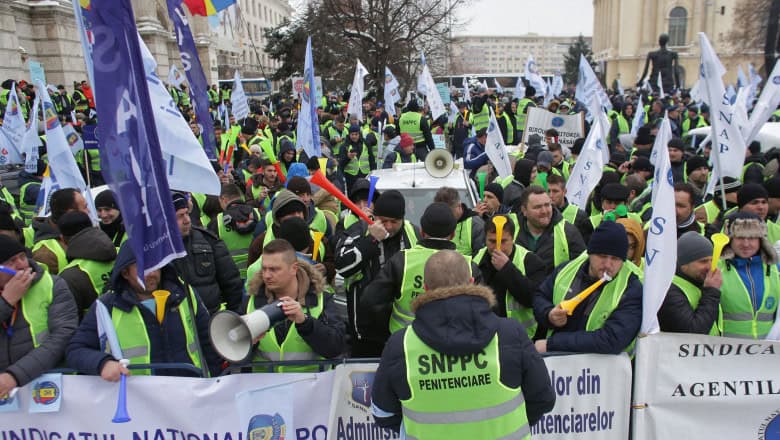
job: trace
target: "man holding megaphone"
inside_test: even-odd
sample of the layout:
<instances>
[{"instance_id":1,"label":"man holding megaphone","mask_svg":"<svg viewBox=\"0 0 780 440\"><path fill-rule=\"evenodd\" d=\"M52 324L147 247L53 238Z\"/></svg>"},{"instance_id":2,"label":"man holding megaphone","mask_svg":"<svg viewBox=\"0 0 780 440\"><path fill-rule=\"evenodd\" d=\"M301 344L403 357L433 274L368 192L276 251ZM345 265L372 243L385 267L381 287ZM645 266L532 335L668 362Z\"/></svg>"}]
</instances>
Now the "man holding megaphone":
<instances>
[{"instance_id":1,"label":"man holding megaphone","mask_svg":"<svg viewBox=\"0 0 780 440\"><path fill-rule=\"evenodd\" d=\"M270 242L263 248L262 267L249 282L247 314L254 312L268 305L278 305L286 319L275 324L270 318L271 327L253 339L252 344L258 344L253 361L291 361L314 360L339 357L346 349L345 324L337 319L332 295L323 293L325 277L306 262L296 257L295 249L285 240L276 239ZM308 366L287 366L274 368L276 372L297 372L318 371L318 365ZM220 335L211 334L220 351ZM253 336L256 329L250 328L250 332Z\"/></svg>"}]
</instances>

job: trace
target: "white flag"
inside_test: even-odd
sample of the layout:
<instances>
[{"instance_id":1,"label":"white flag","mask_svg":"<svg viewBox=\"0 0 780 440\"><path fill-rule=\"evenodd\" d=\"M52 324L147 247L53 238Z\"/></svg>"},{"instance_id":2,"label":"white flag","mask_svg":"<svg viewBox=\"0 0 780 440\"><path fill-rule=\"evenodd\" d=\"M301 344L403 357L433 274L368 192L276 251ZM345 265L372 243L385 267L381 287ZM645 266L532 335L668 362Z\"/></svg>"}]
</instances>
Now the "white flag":
<instances>
[{"instance_id":1,"label":"white flag","mask_svg":"<svg viewBox=\"0 0 780 440\"><path fill-rule=\"evenodd\" d=\"M659 72L657 79L657 85L659 93L659 99L664 99L666 96L663 87L661 73Z\"/></svg>"},{"instance_id":2,"label":"white flag","mask_svg":"<svg viewBox=\"0 0 780 440\"><path fill-rule=\"evenodd\" d=\"M39 147L43 144L38 133L38 116L41 99L38 93L36 94L30 119L30 123L21 142L21 151L25 157L25 170L28 172L33 174L37 172L37 162L39 158Z\"/></svg>"},{"instance_id":3,"label":"white flag","mask_svg":"<svg viewBox=\"0 0 780 440\"><path fill-rule=\"evenodd\" d=\"M724 177L741 178L742 169L745 158L746 145L737 123L733 106L734 100L729 99L723 85L722 78L726 71L718 58L704 33L699 33L701 51L700 79L703 96L710 106L712 130L712 142L715 167L719 169L719 174Z\"/></svg>"},{"instance_id":4,"label":"white flag","mask_svg":"<svg viewBox=\"0 0 780 440\"><path fill-rule=\"evenodd\" d=\"M569 202L583 209L587 207L588 198L590 194L598 184L602 176L605 163L604 157L605 157L604 151L607 150L607 144L605 140L606 133L602 130L602 124L598 123L594 123L590 130L582 149L581 153L577 160L566 185L567 195Z\"/></svg>"},{"instance_id":5,"label":"white flag","mask_svg":"<svg viewBox=\"0 0 780 440\"><path fill-rule=\"evenodd\" d=\"M673 175L668 154L668 144L672 137L668 116L664 118L656 137L650 159L656 169L651 195L652 215L647 232L647 240L645 258L646 264L643 291L643 315L640 333L650 334L659 332L657 313L661 306L675 274L677 257L677 231Z\"/></svg>"},{"instance_id":6,"label":"white flag","mask_svg":"<svg viewBox=\"0 0 780 440\"><path fill-rule=\"evenodd\" d=\"M168 79L168 83L172 85L177 88L183 83L186 79L185 75L182 75L180 71L176 67L173 63L169 70Z\"/></svg>"},{"instance_id":7,"label":"white flag","mask_svg":"<svg viewBox=\"0 0 780 440\"><path fill-rule=\"evenodd\" d=\"M700 86L700 82L697 80L696 82L690 90L690 95L693 102L701 104L703 101L704 103L703 98Z\"/></svg>"},{"instance_id":8,"label":"white flag","mask_svg":"<svg viewBox=\"0 0 780 440\"><path fill-rule=\"evenodd\" d=\"M780 63L776 63L765 84L759 99L753 109L750 119L750 131L749 135L745 137L745 142L748 143L755 139L761 128L767 121L780 103ZM711 115L716 115L715 111L711 109Z\"/></svg>"},{"instance_id":9,"label":"white flag","mask_svg":"<svg viewBox=\"0 0 780 440\"><path fill-rule=\"evenodd\" d=\"M426 64L420 77L425 84L426 90L432 91L426 96L432 119L435 120L442 115L446 113L442 100L432 76Z\"/></svg>"},{"instance_id":10,"label":"white flag","mask_svg":"<svg viewBox=\"0 0 780 440\"><path fill-rule=\"evenodd\" d=\"M639 95L638 100L635 107L634 113L634 117L632 122L632 126L630 134L635 137L637 136L638 130L642 126L644 125L645 110L643 104L641 95Z\"/></svg>"},{"instance_id":11,"label":"white flag","mask_svg":"<svg viewBox=\"0 0 780 440\"><path fill-rule=\"evenodd\" d=\"M757 94L758 88L762 81L761 76L757 72L751 62L748 65L748 70L750 85L750 93L748 99L748 110L752 109Z\"/></svg>"},{"instance_id":12,"label":"white flag","mask_svg":"<svg viewBox=\"0 0 780 440\"><path fill-rule=\"evenodd\" d=\"M524 78L528 81L530 86L534 87L536 90L535 96L544 96L546 87L545 82L542 78L538 71L538 68L532 55L529 54L528 58L525 64L524 73Z\"/></svg>"},{"instance_id":13,"label":"white flag","mask_svg":"<svg viewBox=\"0 0 780 440\"><path fill-rule=\"evenodd\" d=\"M621 83L620 79L616 79L617 89L617 93L622 96L625 94L624 89Z\"/></svg>"},{"instance_id":14,"label":"white flag","mask_svg":"<svg viewBox=\"0 0 780 440\"><path fill-rule=\"evenodd\" d=\"M249 110L248 101L242 86L241 79L239 72L236 69L234 76L234 80L233 89L230 96L231 100L232 112L236 120L240 120L246 118L249 114Z\"/></svg>"},{"instance_id":15,"label":"white flag","mask_svg":"<svg viewBox=\"0 0 780 440\"><path fill-rule=\"evenodd\" d=\"M469 84L469 79L468 77L464 77L463 84L464 93L463 94L463 99L466 103L471 101L470 89Z\"/></svg>"},{"instance_id":16,"label":"white flag","mask_svg":"<svg viewBox=\"0 0 780 440\"><path fill-rule=\"evenodd\" d=\"M362 64L358 58L353 79L348 107L349 114L356 117L359 121L363 121L363 111L362 102L364 91L364 78L368 73L367 69Z\"/></svg>"},{"instance_id":17,"label":"white flag","mask_svg":"<svg viewBox=\"0 0 780 440\"><path fill-rule=\"evenodd\" d=\"M518 77L514 91L514 98L518 99L523 99L525 96L525 88L524 83L522 79L522 77Z\"/></svg>"},{"instance_id":18,"label":"white flag","mask_svg":"<svg viewBox=\"0 0 780 440\"><path fill-rule=\"evenodd\" d=\"M497 173L500 177L504 177L512 175L512 170L505 144L502 136L494 113L491 107L490 112L490 116L485 147L485 151Z\"/></svg>"},{"instance_id":19,"label":"white flag","mask_svg":"<svg viewBox=\"0 0 780 440\"><path fill-rule=\"evenodd\" d=\"M426 84L422 77L422 69L421 72L418 76L417 87L418 92L423 95L427 95ZM424 68L428 65L425 58L424 53L421 49L420 54L420 65Z\"/></svg>"},{"instance_id":20,"label":"white flag","mask_svg":"<svg viewBox=\"0 0 780 440\"><path fill-rule=\"evenodd\" d=\"M82 139L80 136L71 125L64 125L63 129L66 139L73 155L75 156L81 152L84 148L84 144Z\"/></svg>"},{"instance_id":21,"label":"white flag","mask_svg":"<svg viewBox=\"0 0 780 440\"><path fill-rule=\"evenodd\" d=\"M587 104L591 102L594 96L598 99L600 105L608 110L612 110L612 105L608 97L591 66L585 57L581 55L579 65L578 81L576 87L575 98L579 101Z\"/></svg>"},{"instance_id":22,"label":"white flag","mask_svg":"<svg viewBox=\"0 0 780 440\"><path fill-rule=\"evenodd\" d=\"M17 164L23 163L21 152L21 145L26 129L26 124L23 117L19 100L16 91L16 84L13 83L10 90L3 120L3 124L0 128L0 165ZM45 86L40 89L38 94L48 94L44 92Z\"/></svg>"},{"instance_id":23,"label":"white flag","mask_svg":"<svg viewBox=\"0 0 780 440\"><path fill-rule=\"evenodd\" d=\"M450 113L448 119L448 123L453 125L459 113L459 109L458 108L453 101L450 101L449 105L450 109Z\"/></svg>"},{"instance_id":24,"label":"white flag","mask_svg":"<svg viewBox=\"0 0 780 440\"><path fill-rule=\"evenodd\" d=\"M387 65L385 71L385 79L384 92L385 108L388 114L395 116L396 115L395 108L395 104L400 101L399 83Z\"/></svg>"},{"instance_id":25,"label":"white flag","mask_svg":"<svg viewBox=\"0 0 780 440\"><path fill-rule=\"evenodd\" d=\"M209 161L203 148L200 144L187 123L181 116L177 106L173 103L164 86L156 75L156 63L151 53L141 39L139 34L139 42L146 71L147 84L153 110L153 116L164 160L166 164L167 178L171 189L213 195L219 195L220 189L219 179Z\"/></svg>"},{"instance_id":26,"label":"white flag","mask_svg":"<svg viewBox=\"0 0 780 440\"><path fill-rule=\"evenodd\" d=\"M47 153L50 175L53 187L66 188L73 188L79 190L86 200L93 222L96 223L97 217L93 199L75 160L72 154L52 101L47 93L40 93L43 104L43 115L47 144ZM35 85L41 90L45 89L45 84L39 81Z\"/></svg>"},{"instance_id":27,"label":"white flag","mask_svg":"<svg viewBox=\"0 0 780 440\"><path fill-rule=\"evenodd\" d=\"M495 89L497 94L503 94L504 92L502 87L497 80L497 79L494 78Z\"/></svg>"},{"instance_id":28,"label":"white flag","mask_svg":"<svg viewBox=\"0 0 780 440\"><path fill-rule=\"evenodd\" d=\"M552 92L553 96L558 96L562 93L563 89L563 80L560 71L556 71L554 77L553 76L552 88Z\"/></svg>"},{"instance_id":29,"label":"white flag","mask_svg":"<svg viewBox=\"0 0 780 440\"><path fill-rule=\"evenodd\" d=\"M738 65L737 76L737 90L738 90L749 85L749 83L745 74L742 68L741 64Z\"/></svg>"}]
</instances>

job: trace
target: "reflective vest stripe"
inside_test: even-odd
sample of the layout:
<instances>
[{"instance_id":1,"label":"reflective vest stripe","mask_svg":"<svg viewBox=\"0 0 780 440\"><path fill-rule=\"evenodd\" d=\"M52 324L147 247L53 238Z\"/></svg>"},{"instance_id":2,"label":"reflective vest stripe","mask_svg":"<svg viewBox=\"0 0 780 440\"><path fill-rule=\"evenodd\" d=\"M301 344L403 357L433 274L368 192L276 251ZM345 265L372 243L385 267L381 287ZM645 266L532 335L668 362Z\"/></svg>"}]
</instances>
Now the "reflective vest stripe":
<instances>
[{"instance_id":1,"label":"reflective vest stripe","mask_svg":"<svg viewBox=\"0 0 780 440\"><path fill-rule=\"evenodd\" d=\"M527 98L524 98L519 101L516 114L517 128L520 131L524 131L525 129L527 114L526 115L527 108L533 101Z\"/></svg>"},{"instance_id":2,"label":"reflective vest stripe","mask_svg":"<svg viewBox=\"0 0 780 440\"><path fill-rule=\"evenodd\" d=\"M517 396L510 400L495 406L471 410L458 411L437 413L433 412L422 412L416 411L406 408L403 411L404 416L418 423L431 424L464 423L476 422L501 417L510 414L525 403L524 395L520 392Z\"/></svg>"}]
</instances>

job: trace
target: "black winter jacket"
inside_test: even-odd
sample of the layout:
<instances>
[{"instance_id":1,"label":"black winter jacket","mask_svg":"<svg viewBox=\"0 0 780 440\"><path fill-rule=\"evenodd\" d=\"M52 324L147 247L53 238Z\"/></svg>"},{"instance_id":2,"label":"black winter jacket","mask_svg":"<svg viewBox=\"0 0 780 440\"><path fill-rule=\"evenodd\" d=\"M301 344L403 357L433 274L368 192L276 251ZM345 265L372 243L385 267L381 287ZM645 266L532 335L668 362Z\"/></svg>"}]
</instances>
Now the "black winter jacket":
<instances>
[{"instance_id":1,"label":"black winter jacket","mask_svg":"<svg viewBox=\"0 0 780 440\"><path fill-rule=\"evenodd\" d=\"M117 252L113 242L100 228L85 228L69 239L66 255L69 262L78 259L83 259L101 262L114 262ZM71 267L60 271L59 276L67 282L71 292L75 298L80 319L101 292L96 292L94 287L87 273L76 267ZM107 284L109 272L104 280Z\"/></svg>"},{"instance_id":2,"label":"black winter jacket","mask_svg":"<svg viewBox=\"0 0 780 440\"><path fill-rule=\"evenodd\" d=\"M226 309L237 313L241 313L244 289L239 271L223 241L211 232L194 226L189 235L182 238L188 256L174 260L173 264L179 274L198 294L203 301L209 313L213 314L218 310L222 302L226 302Z\"/></svg>"},{"instance_id":3,"label":"black winter jacket","mask_svg":"<svg viewBox=\"0 0 780 440\"><path fill-rule=\"evenodd\" d=\"M718 320L721 291L712 287L704 287L699 283L695 282L678 271L678 275L695 285L701 290L701 296L698 306L694 309L681 289L676 284L671 284L663 303L657 314L661 331L670 332L708 334L712 327Z\"/></svg>"},{"instance_id":4,"label":"black winter jacket","mask_svg":"<svg viewBox=\"0 0 780 440\"><path fill-rule=\"evenodd\" d=\"M515 321L497 316L490 310L495 303L493 294L488 288L470 285L431 290L416 299L413 305L417 315L411 326L421 340L436 351L448 355L458 356L480 352L498 333L499 345L498 350L501 367L500 382L508 387L521 387L525 398L527 417L530 425L535 424L543 414L551 410L555 402L555 394L551 385L546 365L530 341L521 325ZM401 400L409 399L411 394L407 379L403 340L407 328L394 334L387 343L372 387L372 403L380 410L394 414L388 417L374 417L378 425L398 431L402 418Z\"/></svg>"}]
</instances>

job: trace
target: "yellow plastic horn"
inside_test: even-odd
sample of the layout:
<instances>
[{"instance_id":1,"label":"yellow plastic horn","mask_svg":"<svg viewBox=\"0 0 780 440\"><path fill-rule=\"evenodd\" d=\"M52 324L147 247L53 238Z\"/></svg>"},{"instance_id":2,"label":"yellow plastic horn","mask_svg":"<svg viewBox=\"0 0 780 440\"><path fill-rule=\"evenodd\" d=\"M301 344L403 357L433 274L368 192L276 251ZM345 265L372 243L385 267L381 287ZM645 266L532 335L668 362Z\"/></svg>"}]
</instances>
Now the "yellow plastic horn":
<instances>
[{"instance_id":1,"label":"yellow plastic horn","mask_svg":"<svg viewBox=\"0 0 780 440\"><path fill-rule=\"evenodd\" d=\"M498 215L493 217L492 221L496 227L496 250L501 250L501 245L504 225L506 224L507 218L501 215Z\"/></svg>"},{"instance_id":2,"label":"yellow plastic horn","mask_svg":"<svg viewBox=\"0 0 780 440\"><path fill-rule=\"evenodd\" d=\"M723 249L730 241L729 237L725 234L721 233L714 233L711 238L713 243L713 253L711 267L711 271L715 271L716 268Z\"/></svg>"},{"instance_id":3,"label":"yellow plastic horn","mask_svg":"<svg viewBox=\"0 0 780 440\"><path fill-rule=\"evenodd\" d=\"M152 294L155 300L156 306L156 316L160 325L163 321L165 316L165 310L167 299L170 295L170 291L164 290L155 290Z\"/></svg>"},{"instance_id":4,"label":"yellow plastic horn","mask_svg":"<svg viewBox=\"0 0 780 440\"><path fill-rule=\"evenodd\" d=\"M312 260L317 261L319 247L323 238L324 234L323 232L315 231L312 232L313 238Z\"/></svg>"},{"instance_id":5,"label":"yellow plastic horn","mask_svg":"<svg viewBox=\"0 0 780 440\"><path fill-rule=\"evenodd\" d=\"M600 279L574 297L568 300L563 301L559 304L562 309L566 311L568 316L572 315L575 308L590 295L604 283L613 280L607 273L604 273L601 279Z\"/></svg>"},{"instance_id":6,"label":"yellow plastic horn","mask_svg":"<svg viewBox=\"0 0 780 440\"><path fill-rule=\"evenodd\" d=\"M324 157L318 159L320 167L320 170L327 175L326 172L327 172L327 168L328 158Z\"/></svg>"}]
</instances>

